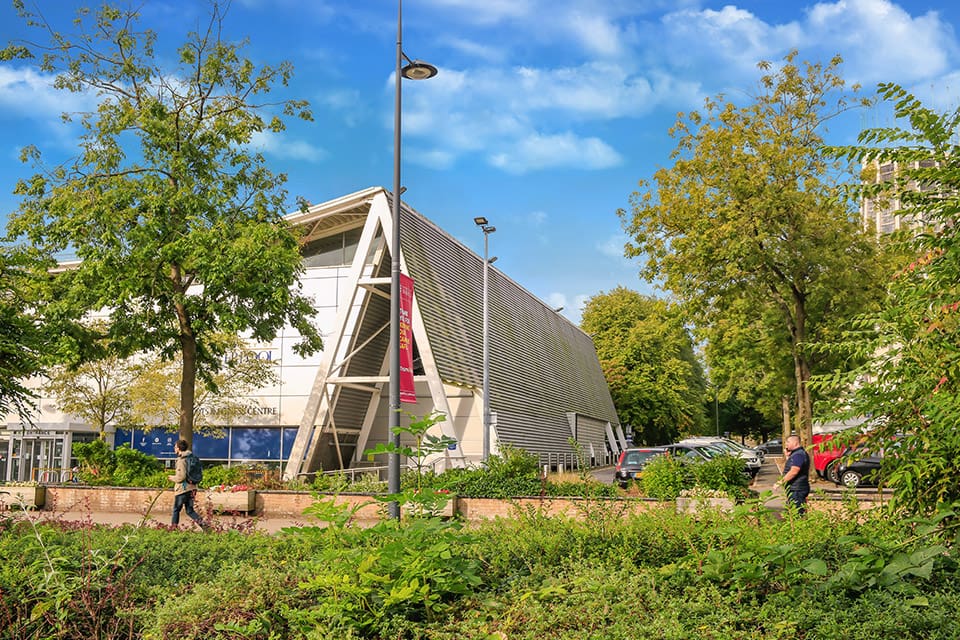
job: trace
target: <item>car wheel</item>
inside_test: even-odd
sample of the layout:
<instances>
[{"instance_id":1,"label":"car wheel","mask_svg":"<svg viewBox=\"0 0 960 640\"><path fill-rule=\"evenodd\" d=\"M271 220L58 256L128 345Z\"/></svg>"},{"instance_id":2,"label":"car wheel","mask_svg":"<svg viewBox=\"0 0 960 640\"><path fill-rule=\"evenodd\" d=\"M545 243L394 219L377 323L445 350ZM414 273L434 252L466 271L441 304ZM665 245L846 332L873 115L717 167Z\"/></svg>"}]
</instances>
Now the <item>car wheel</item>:
<instances>
[{"instance_id":1,"label":"car wheel","mask_svg":"<svg viewBox=\"0 0 960 640\"><path fill-rule=\"evenodd\" d=\"M837 471L838 464L837 461L833 461L828 464L825 470L825 474L827 479L832 482L836 484L841 484Z\"/></svg>"},{"instance_id":2,"label":"car wheel","mask_svg":"<svg viewBox=\"0 0 960 640\"><path fill-rule=\"evenodd\" d=\"M858 487L862 479L862 475L856 471L846 470L840 476L840 483L849 488L854 488Z\"/></svg>"}]
</instances>

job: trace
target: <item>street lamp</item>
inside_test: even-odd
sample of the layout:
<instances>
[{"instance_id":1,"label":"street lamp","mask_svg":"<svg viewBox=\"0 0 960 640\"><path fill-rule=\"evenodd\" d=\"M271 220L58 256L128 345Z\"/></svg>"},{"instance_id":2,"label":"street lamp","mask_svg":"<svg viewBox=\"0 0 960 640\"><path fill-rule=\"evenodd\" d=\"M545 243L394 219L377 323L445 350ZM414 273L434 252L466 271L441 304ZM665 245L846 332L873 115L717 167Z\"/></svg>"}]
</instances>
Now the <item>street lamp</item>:
<instances>
[{"instance_id":1,"label":"street lamp","mask_svg":"<svg viewBox=\"0 0 960 640\"><path fill-rule=\"evenodd\" d=\"M489 390L489 344L490 340L489 329L489 266L496 258L488 259L489 235L496 231L495 227L489 225L488 221L485 217L479 216L474 218L474 222L480 227L484 235L483 289L482 311L483 323L482 337L483 345L483 371L482 375L483 415L483 434L482 457L483 462L487 461L490 454L490 424L491 420Z\"/></svg>"},{"instance_id":2,"label":"street lamp","mask_svg":"<svg viewBox=\"0 0 960 640\"><path fill-rule=\"evenodd\" d=\"M402 0L398 0L397 35L395 81L394 175L394 184L392 208L391 280L390 361L389 383L390 425L393 443L397 449L401 445L399 432L400 420L400 280L401 271L400 248L400 199L403 189L401 185L401 87L403 78L414 80L429 79L437 74L436 67L418 60L410 60L402 51ZM388 491L393 494L400 493L400 455L395 451L388 456ZM398 502L390 502L389 513L392 518L399 519L400 515Z\"/></svg>"}]
</instances>

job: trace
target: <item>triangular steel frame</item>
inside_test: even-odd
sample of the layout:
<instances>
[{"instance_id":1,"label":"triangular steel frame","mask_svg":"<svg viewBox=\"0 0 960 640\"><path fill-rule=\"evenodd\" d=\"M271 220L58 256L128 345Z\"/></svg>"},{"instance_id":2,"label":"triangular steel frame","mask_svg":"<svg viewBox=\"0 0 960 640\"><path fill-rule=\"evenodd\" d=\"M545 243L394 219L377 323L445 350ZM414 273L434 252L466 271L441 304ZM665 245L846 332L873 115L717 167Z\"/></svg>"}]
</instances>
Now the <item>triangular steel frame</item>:
<instances>
[{"instance_id":1,"label":"triangular steel frame","mask_svg":"<svg viewBox=\"0 0 960 640\"><path fill-rule=\"evenodd\" d=\"M322 433L331 433L335 440L341 468L350 466L349 462L359 461L374 429L380 403L387 403L383 390L389 382L389 348L383 355L380 376L344 377L340 373L347 362L367 346L380 332L389 330L389 324L382 325L371 335L357 335L356 327L360 327L372 296L389 297L390 279L374 277L377 267L390 259L393 222L390 195L380 188L370 198L369 210L346 282L346 296L339 300L336 320L333 331L325 336L324 350L284 472L284 478L289 480L315 473ZM444 385L440 378L416 296L416 282L411 320L414 339L426 375L416 376L415 382L427 384L434 409L447 417L436 426L445 435L456 440L456 431ZM333 418L340 392L346 386L368 392L370 397L356 444L354 456L350 461L343 460L337 428ZM463 452L459 444L427 463L435 465L442 460L443 468L465 465ZM408 274L401 247L401 271ZM384 423L382 436L386 439L388 426Z\"/></svg>"}]
</instances>

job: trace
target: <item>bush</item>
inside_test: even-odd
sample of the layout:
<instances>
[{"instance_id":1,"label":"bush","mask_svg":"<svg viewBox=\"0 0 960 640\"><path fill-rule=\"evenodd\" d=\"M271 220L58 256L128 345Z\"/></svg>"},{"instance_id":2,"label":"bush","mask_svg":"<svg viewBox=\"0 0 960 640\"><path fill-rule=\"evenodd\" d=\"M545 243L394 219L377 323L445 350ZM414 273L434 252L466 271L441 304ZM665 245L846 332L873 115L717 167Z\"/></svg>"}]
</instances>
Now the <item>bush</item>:
<instances>
[{"instance_id":1,"label":"bush","mask_svg":"<svg viewBox=\"0 0 960 640\"><path fill-rule=\"evenodd\" d=\"M658 500L674 500L679 496L682 490L693 486L693 477L689 468L691 465L674 456L662 455L653 458L645 466L639 481L645 495Z\"/></svg>"},{"instance_id":2,"label":"bush","mask_svg":"<svg viewBox=\"0 0 960 640\"><path fill-rule=\"evenodd\" d=\"M728 455L723 455L691 466L696 487L725 492L734 499L741 499L746 497L749 478L745 473L743 459Z\"/></svg>"},{"instance_id":3,"label":"bush","mask_svg":"<svg viewBox=\"0 0 960 640\"><path fill-rule=\"evenodd\" d=\"M154 457L132 449L125 444L112 451L109 445L100 439L87 443L78 443L73 446L73 452L80 463L80 480L88 484L122 486L164 486L167 477L162 473L163 465ZM154 484L159 479L160 484Z\"/></svg>"}]
</instances>

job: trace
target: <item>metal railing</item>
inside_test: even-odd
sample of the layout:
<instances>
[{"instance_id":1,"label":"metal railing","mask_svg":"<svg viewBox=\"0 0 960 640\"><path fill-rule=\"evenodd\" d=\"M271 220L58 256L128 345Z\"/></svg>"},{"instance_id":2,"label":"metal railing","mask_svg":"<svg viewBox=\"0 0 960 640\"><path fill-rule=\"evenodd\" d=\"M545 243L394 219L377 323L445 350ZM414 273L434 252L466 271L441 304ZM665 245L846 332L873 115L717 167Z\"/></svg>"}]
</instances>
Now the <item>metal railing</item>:
<instances>
[{"instance_id":1,"label":"metal railing","mask_svg":"<svg viewBox=\"0 0 960 640\"><path fill-rule=\"evenodd\" d=\"M66 468L42 467L37 467L32 470L32 481L41 484L63 484L75 482L79 482L78 472L74 469Z\"/></svg>"}]
</instances>

